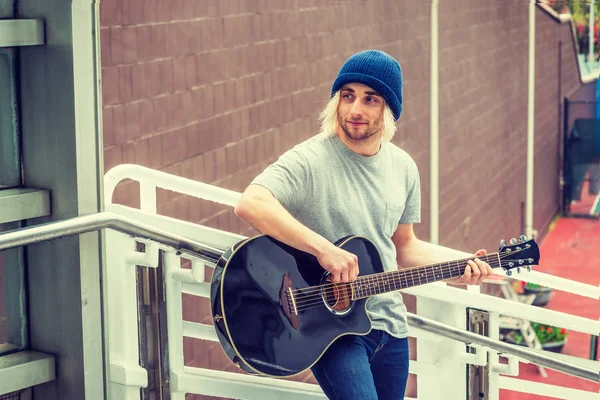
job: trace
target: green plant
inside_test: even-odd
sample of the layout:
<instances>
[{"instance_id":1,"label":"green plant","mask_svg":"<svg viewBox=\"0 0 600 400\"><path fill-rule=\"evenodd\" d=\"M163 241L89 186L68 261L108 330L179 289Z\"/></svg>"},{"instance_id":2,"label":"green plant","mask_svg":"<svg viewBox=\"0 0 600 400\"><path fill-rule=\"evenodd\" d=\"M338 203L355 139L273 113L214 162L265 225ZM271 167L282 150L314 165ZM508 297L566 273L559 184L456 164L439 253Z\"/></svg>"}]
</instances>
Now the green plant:
<instances>
[{"instance_id":1,"label":"green plant","mask_svg":"<svg viewBox=\"0 0 600 400\"><path fill-rule=\"evenodd\" d=\"M538 323L536 322L532 322L531 325L535 332L538 339L542 345L547 343L564 341L567 335L567 330L564 328L556 327Z\"/></svg>"},{"instance_id":2,"label":"green plant","mask_svg":"<svg viewBox=\"0 0 600 400\"><path fill-rule=\"evenodd\" d=\"M549 343L557 342L561 342L566 338L568 331L564 328L557 327L539 323L535 322L531 322L531 325L538 339L542 345ZM510 332L506 336L509 342L512 342L518 345L524 344L524 338L520 331L515 330Z\"/></svg>"},{"instance_id":3,"label":"green plant","mask_svg":"<svg viewBox=\"0 0 600 400\"><path fill-rule=\"evenodd\" d=\"M543 288L544 286L542 285L530 282L521 281L521 285L524 289L528 289L533 290Z\"/></svg>"}]
</instances>

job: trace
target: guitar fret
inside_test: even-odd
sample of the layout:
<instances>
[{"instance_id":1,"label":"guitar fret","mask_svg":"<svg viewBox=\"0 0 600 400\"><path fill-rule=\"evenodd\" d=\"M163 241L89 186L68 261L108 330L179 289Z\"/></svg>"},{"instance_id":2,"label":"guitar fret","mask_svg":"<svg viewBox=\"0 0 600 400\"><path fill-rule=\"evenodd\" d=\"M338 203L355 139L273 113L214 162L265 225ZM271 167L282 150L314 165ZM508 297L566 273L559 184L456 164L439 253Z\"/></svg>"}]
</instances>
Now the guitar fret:
<instances>
[{"instance_id":1,"label":"guitar fret","mask_svg":"<svg viewBox=\"0 0 600 400\"><path fill-rule=\"evenodd\" d=\"M436 265L434 268L434 278L436 281L444 279L443 278L443 273L441 267L441 265Z\"/></svg>"},{"instance_id":2,"label":"guitar fret","mask_svg":"<svg viewBox=\"0 0 600 400\"><path fill-rule=\"evenodd\" d=\"M401 288L405 288L408 287L408 283L405 270L404 272L403 270L402 273L400 275L399 283ZM404 280L405 284L403 286L402 282L402 278L404 278Z\"/></svg>"},{"instance_id":3,"label":"guitar fret","mask_svg":"<svg viewBox=\"0 0 600 400\"><path fill-rule=\"evenodd\" d=\"M453 272L454 268L452 267L450 262L447 262L448 267L447 274L448 274L447 278L445 274L444 273L444 278L447 279L453 278Z\"/></svg>"}]
</instances>

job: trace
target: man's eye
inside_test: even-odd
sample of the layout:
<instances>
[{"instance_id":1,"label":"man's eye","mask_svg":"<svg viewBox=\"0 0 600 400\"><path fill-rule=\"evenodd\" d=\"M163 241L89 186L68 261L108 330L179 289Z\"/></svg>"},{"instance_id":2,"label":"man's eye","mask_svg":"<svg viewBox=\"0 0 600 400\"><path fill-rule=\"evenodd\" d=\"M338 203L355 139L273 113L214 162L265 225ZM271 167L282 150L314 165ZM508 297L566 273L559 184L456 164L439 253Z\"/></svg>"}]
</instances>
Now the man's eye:
<instances>
[{"instance_id":1,"label":"man's eye","mask_svg":"<svg viewBox=\"0 0 600 400\"><path fill-rule=\"evenodd\" d=\"M378 101L377 100L375 97L367 97L366 100L368 102L374 103Z\"/></svg>"}]
</instances>

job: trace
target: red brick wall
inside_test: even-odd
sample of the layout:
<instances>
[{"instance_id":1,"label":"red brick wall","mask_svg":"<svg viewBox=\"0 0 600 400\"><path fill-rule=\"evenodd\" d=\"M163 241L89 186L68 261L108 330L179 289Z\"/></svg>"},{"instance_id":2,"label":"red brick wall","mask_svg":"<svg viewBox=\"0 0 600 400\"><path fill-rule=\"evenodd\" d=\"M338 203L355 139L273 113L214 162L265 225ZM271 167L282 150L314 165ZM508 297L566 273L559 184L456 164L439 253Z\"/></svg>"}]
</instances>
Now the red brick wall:
<instances>
[{"instance_id":1,"label":"red brick wall","mask_svg":"<svg viewBox=\"0 0 600 400\"><path fill-rule=\"evenodd\" d=\"M101 27L105 170L122 163L135 163L242 192L251 179L280 154L318 131L317 116L328 99L329 88L341 64L352 53L367 48L379 48L400 59L405 77L404 110L394 142L407 150L415 159L421 171L423 206L422 223L415 227L420 238L429 236L430 34L429 1L229 0L101 0ZM528 5L524 2L454 0L440 3L440 239L443 244L471 251L483 247L494 251L499 240L522 234L526 168ZM558 155L560 133L560 96L569 95L580 86L569 25L562 25L538 8L537 21L535 227L542 230L558 209ZM158 199L159 213L242 234L254 233L227 208L161 190ZM187 364L232 370L218 345L185 340ZM209 322L207 301L185 297L184 316L193 321ZM136 183L125 183L118 188L114 201L135 206L140 203ZM559 90L559 62L562 76ZM557 52L562 42L562 58Z\"/></svg>"},{"instance_id":2,"label":"red brick wall","mask_svg":"<svg viewBox=\"0 0 600 400\"><path fill-rule=\"evenodd\" d=\"M327 101L330 86L344 60L354 52L371 47L382 49L401 60L406 78L405 87L406 105L396 142L410 151L422 169L424 190L427 194L429 78L429 5L425 2L415 2L400 8L396 2L280 1L134 1L102 0L101 5L101 37L104 116L105 169L124 163L135 163L239 191L243 190L252 178L284 151L318 132L317 116ZM233 215L231 209L166 192L159 192L159 213L234 232L249 234L253 231ZM218 346L189 339L184 342L187 364L234 370ZM193 321L210 322L206 301L185 296L184 317ZM116 191L115 202L133 205L139 204L135 183L126 183ZM307 373L298 379L310 379Z\"/></svg>"},{"instance_id":3,"label":"red brick wall","mask_svg":"<svg viewBox=\"0 0 600 400\"><path fill-rule=\"evenodd\" d=\"M485 247L489 250L495 250L500 239L521 234L520 204L524 199L524 193L527 80L527 4L519 1L510 7L496 2L474 2L465 0L457 2L440 2L440 240L442 244L470 251Z\"/></svg>"}]
</instances>

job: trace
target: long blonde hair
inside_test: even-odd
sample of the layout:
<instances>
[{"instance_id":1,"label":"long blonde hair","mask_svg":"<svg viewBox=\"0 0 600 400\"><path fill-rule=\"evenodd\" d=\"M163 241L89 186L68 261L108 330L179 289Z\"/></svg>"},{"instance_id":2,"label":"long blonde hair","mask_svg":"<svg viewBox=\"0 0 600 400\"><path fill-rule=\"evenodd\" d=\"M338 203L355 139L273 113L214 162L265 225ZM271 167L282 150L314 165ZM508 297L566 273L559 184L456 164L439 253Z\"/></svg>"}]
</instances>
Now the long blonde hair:
<instances>
[{"instance_id":1,"label":"long blonde hair","mask_svg":"<svg viewBox=\"0 0 600 400\"><path fill-rule=\"evenodd\" d=\"M321 121L321 127L320 134L326 137L329 137L335 135L339 127L337 112L338 105L340 100L340 91L338 91L329 101L319 116L319 121ZM390 141L395 134L397 129L393 114L387 102L384 104L383 119L383 128L382 141Z\"/></svg>"}]
</instances>

